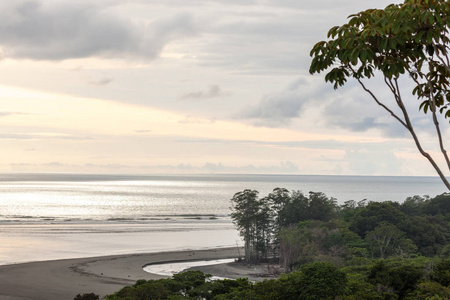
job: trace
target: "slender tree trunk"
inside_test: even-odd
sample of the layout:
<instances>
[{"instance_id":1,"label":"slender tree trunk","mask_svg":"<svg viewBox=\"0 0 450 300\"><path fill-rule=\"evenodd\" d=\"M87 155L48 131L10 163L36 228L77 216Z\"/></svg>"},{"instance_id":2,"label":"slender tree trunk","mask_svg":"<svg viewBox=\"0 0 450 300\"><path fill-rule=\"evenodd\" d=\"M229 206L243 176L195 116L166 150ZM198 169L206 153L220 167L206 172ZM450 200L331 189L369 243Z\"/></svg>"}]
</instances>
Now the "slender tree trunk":
<instances>
[{"instance_id":1,"label":"slender tree trunk","mask_svg":"<svg viewBox=\"0 0 450 300\"><path fill-rule=\"evenodd\" d=\"M425 157L433 167L448 190L450 191L450 183L430 154L425 151L424 150L415 132L409 117L409 115L404 105L397 85L397 87L392 83L392 79L385 78L386 83L393 93L398 106L401 109L404 119L401 118L379 100L371 90L370 91L358 77L357 80L364 90L373 98L376 103L388 112L408 130L413 138L415 144L421 155ZM447 154L443 151L444 156ZM355 71L350 68L353 72Z\"/></svg>"}]
</instances>

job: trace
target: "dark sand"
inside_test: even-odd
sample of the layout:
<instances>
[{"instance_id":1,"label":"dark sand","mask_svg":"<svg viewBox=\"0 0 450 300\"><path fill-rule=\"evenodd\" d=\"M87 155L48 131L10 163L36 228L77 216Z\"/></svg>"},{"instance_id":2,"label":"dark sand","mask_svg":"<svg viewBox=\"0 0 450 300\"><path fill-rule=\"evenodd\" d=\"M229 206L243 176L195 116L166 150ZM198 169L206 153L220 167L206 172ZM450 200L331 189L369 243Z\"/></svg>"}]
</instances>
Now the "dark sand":
<instances>
[{"instance_id":1,"label":"dark sand","mask_svg":"<svg viewBox=\"0 0 450 300\"><path fill-rule=\"evenodd\" d=\"M0 266L0 300L72 300L78 294L94 292L102 297L115 292L128 285L132 285L137 279L158 279L164 277L159 275L147 273L142 269L145 265L153 263L175 261L203 260L238 257L238 248L226 248L203 250L152 253L109 256L37 262ZM251 274L257 272L254 268L243 267L232 263L223 265L197 268L216 276L234 278L241 276L251 278Z\"/></svg>"}]
</instances>

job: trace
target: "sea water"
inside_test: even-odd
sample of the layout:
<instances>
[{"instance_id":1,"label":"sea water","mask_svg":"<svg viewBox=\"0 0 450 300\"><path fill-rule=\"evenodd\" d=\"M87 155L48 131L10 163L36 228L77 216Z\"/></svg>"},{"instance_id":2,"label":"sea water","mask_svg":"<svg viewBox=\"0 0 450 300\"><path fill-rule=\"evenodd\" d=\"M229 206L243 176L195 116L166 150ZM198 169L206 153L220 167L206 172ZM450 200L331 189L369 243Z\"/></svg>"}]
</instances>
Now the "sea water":
<instances>
[{"instance_id":1,"label":"sea water","mask_svg":"<svg viewBox=\"0 0 450 300\"><path fill-rule=\"evenodd\" d=\"M274 175L212 175L134 176L59 174L0 174L0 264L44 260L143 252L149 252L234 246L241 245L241 240L230 218L230 200L236 192L248 189L259 190L261 198L278 187L305 192L324 192L327 196L335 198L341 204L348 200L391 201L404 201L407 197L415 195L427 195L434 196L445 192L445 186L435 177L310 176Z\"/></svg>"}]
</instances>

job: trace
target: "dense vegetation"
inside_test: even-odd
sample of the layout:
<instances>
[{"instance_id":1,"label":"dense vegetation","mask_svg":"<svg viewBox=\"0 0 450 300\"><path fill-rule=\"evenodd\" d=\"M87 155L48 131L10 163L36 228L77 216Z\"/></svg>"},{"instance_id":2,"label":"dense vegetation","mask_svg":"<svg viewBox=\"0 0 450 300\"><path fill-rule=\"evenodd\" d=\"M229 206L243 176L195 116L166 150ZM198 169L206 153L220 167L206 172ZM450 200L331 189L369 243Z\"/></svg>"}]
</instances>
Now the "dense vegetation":
<instances>
[{"instance_id":1,"label":"dense vegetation","mask_svg":"<svg viewBox=\"0 0 450 300\"><path fill-rule=\"evenodd\" d=\"M191 271L178 274L169 279L151 280L139 280L135 285L127 287L105 298L109 300L166 299L341 299L450 299L450 194L446 193L433 198L416 196L408 198L402 203L390 202L348 201L341 205L322 193L310 193L306 195L298 191L289 192L285 189L277 188L267 196L260 198L257 191L245 190L236 194L232 200L232 217L246 243L247 264L262 261L277 261L287 272L278 278L253 283L244 278L236 280L209 280L210 275L197 271Z\"/></svg>"},{"instance_id":2,"label":"dense vegetation","mask_svg":"<svg viewBox=\"0 0 450 300\"><path fill-rule=\"evenodd\" d=\"M402 203L388 201L384 202L348 201L339 206L334 198L329 198L322 193L310 192L308 196L298 191L289 192L285 189L277 188L265 197L259 198L257 191L245 190L235 194L232 200L232 217L245 243L245 261L256 262L269 258L277 258L286 271L292 270L295 266L316 261L326 261L338 266L343 266L354 262L377 258L426 256L431 257L437 255L445 257L450 253L450 194L446 193L433 198L416 196L408 198Z\"/></svg>"},{"instance_id":3,"label":"dense vegetation","mask_svg":"<svg viewBox=\"0 0 450 300\"><path fill-rule=\"evenodd\" d=\"M396 259L378 260L371 264L358 266L351 266L339 269L330 263L316 262L304 265L294 272L280 276L279 278L253 283L244 278L233 280L208 280L210 276L199 271L189 271L177 274L170 279L148 280L139 280L135 285L126 287L112 295L107 296L105 300L184 299L191 299L238 300L242 299L257 300L292 300L296 299L307 300L332 299L351 300L402 299L406 300L421 299L450 299L450 261L422 257L411 259Z\"/></svg>"}]
</instances>

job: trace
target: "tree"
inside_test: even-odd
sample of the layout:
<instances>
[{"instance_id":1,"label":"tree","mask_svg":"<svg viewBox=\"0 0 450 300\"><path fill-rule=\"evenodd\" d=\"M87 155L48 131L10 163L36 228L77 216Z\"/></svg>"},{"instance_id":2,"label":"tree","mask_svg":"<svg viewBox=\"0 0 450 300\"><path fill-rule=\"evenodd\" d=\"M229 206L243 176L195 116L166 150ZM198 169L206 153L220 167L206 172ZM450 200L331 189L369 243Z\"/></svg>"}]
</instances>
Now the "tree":
<instances>
[{"instance_id":1,"label":"tree","mask_svg":"<svg viewBox=\"0 0 450 300\"><path fill-rule=\"evenodd\" d=\"M328 198L324 193L320 192L309 192L309 219L325 221L325 222L330 220L336 217L338 208L336 198Z\"/></svg>"},{"instance_id":2,"label":"tree","mask_svg":"<svg viewBox=\"0 0 450 300\"><path fill-rule=\"evenodd\" d=\"M234 211L231 213L231 217L233 220L233 222L237 227L240 233L244 240L245 259L248 263L252 258L251 251L251 247L254 240L255 234L256 217L258 213L259 209L258 192L255 190L246 189L246 190L236 193L231 200L233 205L231 209Z\"/></svg>"},{"instance_id":3,"label":"tree","mask_svg":"<svg viewBox=\"0 0 450 300\"><path fill-rule=\"evenodd\" d=\"M347 278L345 273L329 263L319 262L314 262L314 263L303 265L298 272L291 273L286 276L278 280L285 283L285 292L284 299L299 299L304 300L335 299L339 296L344 294L347 282Z\"/></svg>"},{"instance_id":4,"label":"tree","mask_svg":"<svg viewBox=\"0 0 450 300\"><path fill-rule=\"evenodd\" d=\"M322 41L316 44L311 51L312 60L310 68L311 75L332 68L325 76L325 81L333 83L335 89L346 84L348 78L354 78L376 103L408 130L418 150L431 164L449 191L450 184L437 162L423 147L419 139L405 104L405 100L400 87L400 80L411 80L414 87L411 92L414 97L422 101L419 107L426 113L430 110L440 149L446 165L446 169L450 170L450 159L446 152L438 118L439 114L450 118L450 46L449 32L450 18L450 2L443 0L406 0L401 4L392 4L383 9L371 9L349 16L349 22L341 26L332 27L328 33L329 41ZM379 74L394 98L394 107L389 106L387 99L381 100L362 80L374 78ZM394 111L396 105L399 112Z\"/></svg>"},{"instance_id":5,"label":"tree","mask_svg":"<svg viewBox=\"0 0 450 300\"><path fill-rule=\"evenodd\" d=\"M263 258L267 260L269 250L271 246L273 227L273 212L271 209L270 204L267 198L263 198L259 200L259 208L257 213L255 217L256 221L255 237L256 259L260 261L260 253Z\"/></svg>"},{"instance_id":6,"label":"tree","mask_svg":"<svg viewBox=\"0 0 450 300\"><path fill-rule=\"evenodd\" d=\"M268 198L258 199L258 191L246 189L244 191L236 193L232 199L232 211L231 216L240 233L244 240L245 255L245 259L248 263L253 260L259 261L262 257L266 259L268 258L268 252L270 248L273 237L273 213Z\"/></svg>"},{"instance_id":7,"label":"tree","mask_svg":"<svg viewBox=\"0 0 450 300\"><path fill-rule=\"evenodd\" d=\"M428 256L432 256L438 253L440 249L444 247L448 242L447 235L450 228L447 221L445 221L441 216L414 216L406 219L397 225L399 229L406 233L406 236L413 241L422 255Z\"/></svg>"},{"instance_id":8,"label":"tree","mask_svg":"<svg viewBox=\"0 0 450 300\"><path fill-rule=\"evenodd\" d=\"M440 214L446 216L444 215L450 214L450 193L445 193L440 195L439 195L432 199L428 201L424 204L423 211L426 214L435 215Z\"/></svg>"},{"instance_id":9,"label":"tree","mask_svg":"<svg viewBox=\"0 0 450 300\"><path fill-rule=\"evenodd\" d=\"M406 215L401 212L395 205L395 203L391 202L371 202L365 207L359 210L355 215L350 225L350 229L355 232L361 237L365 237L366 232L373 230L375 227L383 222L386 222L391 224L396 225L400 222L405 219Z\"/></svg>"},{"instance_id":10,"label":"tree","mask_svg":"<svg viewBox=\"0 0 450 300\"><path fill-rule=\"evenodd\" d=\"M283 227L285 227L288 222L288 211L286 207L291 204L292 201L291 196L288 190L284 188L275 188L272 193L270 193L264 198L264 202L269 204L271 209L272 219L271 233L274 237L273 245L273 253L275 257L279 254L278 252L280 247L279 234Z\"/></svg>"},{"instance_id":11,"label":"tree","mask_svg":"<svg viewBox=\"0 0 450 300\"><path fill-rule=\"evenodd\" d=\"M432 280L435 281L444 286L450 286L450 261L445 259L439 262L436 266L432 273Z\"/></svg>"},{"instance_id":12,"label":"tree","mask_svg":"<svg viewBox=\"0 0 450 300\"><path fill-rule=\"evenodd\" d=\"M383 259L390 253L394 252L398 246L399 241L402 236L402 232L395 226L391 224L387 223L383 223L375 228L375 229L366 233L366 239L372 252L372 256L376 255Z\"/></svg>"},{"instance_id":13,"label":"tree","mask_svg":"<svg viewBox=\"0 0 450 300\"><path fill-rule=\"evenodd\" d=\"M298 258L300 252L301 246L301 240L300 231L294 226L292 225L287 228L283 228L279 233L280 249L280 263L283 267L285 271L292 271L293 265Z\"/></svg>"},{"instance_id":14,"label":"tree","mask_svg":"<svg viewBox=\"0 0 450 300\"><path fill-rule=\"evenodd\" d=\"M385 261L381 260L375 263L371 268L367 277L368 282L374 285L377 285L377 290L384 290L386 293L383 299L404 299L407 294L414 290L424 275L423 268L405 264L395 265L388 265ZM398 297L398 298L392 295L394 292Z\"/></svg>"},{"instance_id":15,"label":"tree","mask_svg":"<svg viewBox=\"0 0 450 300\"><path fill-rule=\"evenodd\" d=\"M274 215L274 233L275 235L280 231L283 226L286 226L288 217L286 208L292 201L291 196L288 190L284 188L275 188L271 194L270 192L266 198L271 205Z\"/></svg>"},{"instance_id":16,"label":"tree","mask_svg":"<svg viewBox=\"0 0 450 300\"><path fill-rule=\"evenodd\" d=\"M309 210L310 202L309 198L305 196L302 192L298 191L292 191L291 196L290 202L288 202L280 212L284 217L282 225L283 227L287 227L291 224L296 224L300 221L304 221L310 219L309 214Z\"/></svg>"}]
</instances>

